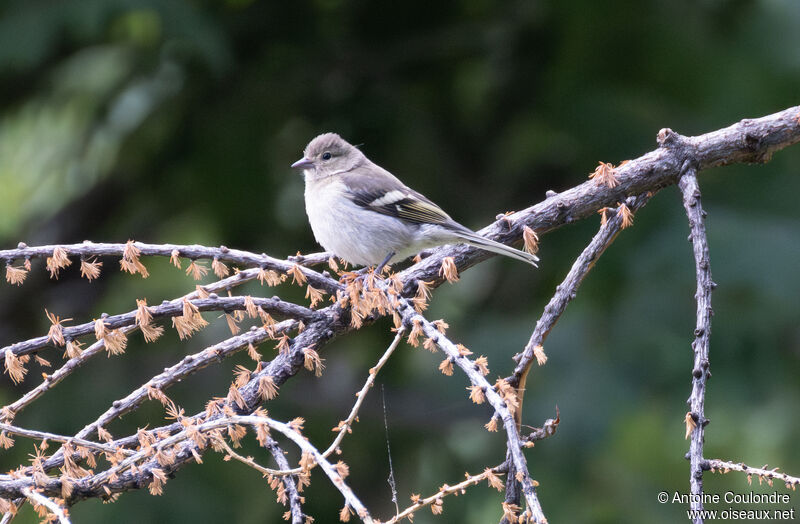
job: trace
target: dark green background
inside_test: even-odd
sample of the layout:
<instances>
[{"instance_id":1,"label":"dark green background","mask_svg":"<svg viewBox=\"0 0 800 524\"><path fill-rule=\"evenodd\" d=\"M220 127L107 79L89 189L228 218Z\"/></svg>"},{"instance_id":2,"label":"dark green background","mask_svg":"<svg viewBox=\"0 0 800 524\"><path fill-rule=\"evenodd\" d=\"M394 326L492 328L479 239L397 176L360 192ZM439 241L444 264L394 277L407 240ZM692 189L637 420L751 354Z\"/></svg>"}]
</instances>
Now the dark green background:
<instances>
[{"instance_id":1,"label":"dark green background","mask_svg":"<svg viewBox=\"0 0 800 524\"><path fill-rule=\"evenodd\" d=\"M312 136L335 130L467 225L479 229L502 211L521 209L583 181L600 160L617 163L652 150L659 128L695 135L798 104L800 78L800 4L794 0L451 2L307 2L107 0L65 1L32 0L0 3L0 245L135 240L238 247L279 257L318 250L304 216L301 179L288 168ZM686 220L677 189L668 187L651 202L601 259L545 345L550 360L528 382L524 422L538 426L559 407L562 421L558 434L526 453L550 522L675 522L685 519L682 506L656 502L658 491L689 490L683 420L691 384L694 272ZM716 283L706 455L800 472L797 450L800 355L800 228L800 150L795 146L764 166L737 166L701 173L713 273ZM427 494L503 460L503 436L482 429L491 412L467 401L464 376L445 377L436 369L441 357L403 345L382 374L343 450L352 486L378 518L392 515L381 392L385 398L394 471L402 507L411 493ZM599 216L542 237L538 272L512 260L490 260L436 291L428 318L447 318L450 337L489 357L493 377L507 374L548 298L599 225ZM44 308L78 322L134 308L137 297L155 304L191 290L195 283L162 259L145 259L151 278L119 274L116 260L106 259L104 277L89 285L72 266L57 282L48 280L41 261L22 288L0 284L0 346L47 332ZM129 492L113 506L90 500L73 508L74 522L279 522L282 511L258 473L208 452L203 466L187 465L159 497ZM157 344L145 345L134 335L124 357L98 358L16 418L25 427L71 434L164 367L227 336L223 321L182 343L171 330ZM370 368L390 341L389 322L381 322L326 347L327 370L320 379L304 373L285 384L269 413L284 420L303 415L312 442L325 448ZM445 500L442 517L423 510L414 522L497 522L503 496L484 486ZM199 373L167 392L189 413L197 413L211 396L225 395L234 365L249 361L243 354ZM320 522L336 522L342 498L317 471L304 506ZM153 403L109 427L117 437L158 421L163 411ZM750 490L743 475L707 475L705 486L710 493ZM0 378L0 404L9 403L36 384L41 371L35 364L22 387ZM33 449L20 438L14 450L0 454L0 469L9 470ZM296 288L266 289L254 285L246 292L302 299ZM47 349L42 355L59 365L61 350ZM246 451L268 464L267 454L251 445ZM34 522L29 507L15 522Z\"/></svg>"}]
</instances>

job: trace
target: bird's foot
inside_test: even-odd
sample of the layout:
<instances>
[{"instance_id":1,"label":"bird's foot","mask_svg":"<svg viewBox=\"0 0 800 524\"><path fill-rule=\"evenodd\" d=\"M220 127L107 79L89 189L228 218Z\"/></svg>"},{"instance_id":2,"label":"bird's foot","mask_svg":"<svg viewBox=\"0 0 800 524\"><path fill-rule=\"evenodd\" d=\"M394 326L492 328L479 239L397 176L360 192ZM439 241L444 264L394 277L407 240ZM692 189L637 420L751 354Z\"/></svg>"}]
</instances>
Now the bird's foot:
<instances>
[{"instance_id":1,"label":"bird's foot","mask_svg":"<svg viewBox=\"0 0 800 524\"><path fill-rule=\"evenodd\" d=\"M375 289L376 279L383 279L382 273L387 276L391 275L391 266L385 265L379 274L374 267L365 267L355 271L344 272L340 277L340 281L347 286L351 285L355 285L357 288L370 290Z\"/></svg>"}]
</instances>

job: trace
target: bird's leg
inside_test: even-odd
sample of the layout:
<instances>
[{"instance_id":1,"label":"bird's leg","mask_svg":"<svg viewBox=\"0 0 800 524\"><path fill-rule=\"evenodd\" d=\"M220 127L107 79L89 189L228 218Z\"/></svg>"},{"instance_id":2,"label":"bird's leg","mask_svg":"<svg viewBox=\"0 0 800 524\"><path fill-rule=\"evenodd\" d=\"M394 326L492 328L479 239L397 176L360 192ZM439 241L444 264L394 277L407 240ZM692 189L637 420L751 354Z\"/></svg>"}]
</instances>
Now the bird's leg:
<instances>
[{"instance_id":1,"label":"bird's leg","mask_svg":"<svg viewBox=\"0 0 800 524\"><path fill-rule=\"evenodd\" d=\"M394 251L390 251L384 259L376 268L374 272L376 275L380 275L382 271L384 268L396 253Z\"/></svg>"},{"instance_id":2,"label":"bird's leg","mask_svg":"<svg viewBox=\"0 0 800 524\"><path fill-rule=\"evenodd\" d=\"M344 282L348 284L360 281L361 285L369 289L374 288L374 277L379 276L388 263L395 254L395 252L390 252L380 264L373 269L370 267L365 267L355 272L345 273L342 277Z\"/></svg>"},{"instance_id":3,"label":"bird's leg","mask_svg":"<svg viewBox=\"0 0 800 524\"><path fill-rule=\"evenodd\" d=\"M365 287L369 289L374 289L374 280L376 277L380 278L382 272L392 258L395 254L395 251L390 251L380 264L373 269L375 270L370 270L369 268L365 268L363 275Z\"/></svg>"}]
</instances>

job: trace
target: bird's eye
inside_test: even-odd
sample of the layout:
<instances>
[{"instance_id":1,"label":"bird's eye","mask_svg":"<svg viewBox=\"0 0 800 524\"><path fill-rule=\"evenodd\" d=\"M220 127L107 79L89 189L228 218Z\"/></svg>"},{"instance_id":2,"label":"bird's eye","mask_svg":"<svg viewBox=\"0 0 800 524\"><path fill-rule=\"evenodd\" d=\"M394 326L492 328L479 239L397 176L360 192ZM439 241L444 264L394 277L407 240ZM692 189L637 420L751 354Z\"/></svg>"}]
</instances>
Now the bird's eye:
<instances>
[{"instance_id":1,"label":"bird's eye","mask_svg":"<svg viewBox=\"0 0 800 524\"><path fill-rule=\"evenodd\" d=\"M326 161L331 159L332 155L331 153L326 151L326 152L323 153L321 158Z\"/></svg>"}]
</instances>

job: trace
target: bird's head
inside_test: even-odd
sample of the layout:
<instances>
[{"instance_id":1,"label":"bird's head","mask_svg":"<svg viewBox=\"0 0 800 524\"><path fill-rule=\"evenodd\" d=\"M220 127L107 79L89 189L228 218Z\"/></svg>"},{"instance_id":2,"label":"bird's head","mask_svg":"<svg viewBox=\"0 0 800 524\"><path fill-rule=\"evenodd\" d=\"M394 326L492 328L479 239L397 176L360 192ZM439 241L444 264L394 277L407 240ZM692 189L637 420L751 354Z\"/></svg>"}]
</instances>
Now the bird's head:
<instances>
[{"instance_id":1,"label":"bird's head","mask_svg":"<svg viewBox=\"0 0 800 524\"><path fill-rule=\"evenodd\" d=\"M303 158L292 164L292 168L303 169L305 174L316 179L323 178L352 170L364 161L365 157L362 152L335 133L324 133L314 138L305 148Z\"/></svg>"}]
</instances>

